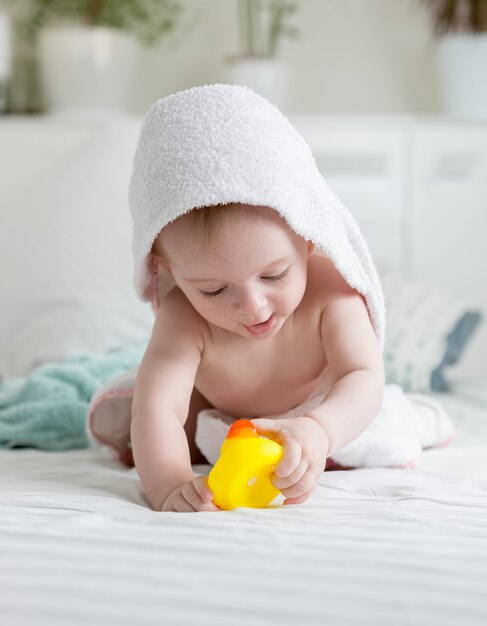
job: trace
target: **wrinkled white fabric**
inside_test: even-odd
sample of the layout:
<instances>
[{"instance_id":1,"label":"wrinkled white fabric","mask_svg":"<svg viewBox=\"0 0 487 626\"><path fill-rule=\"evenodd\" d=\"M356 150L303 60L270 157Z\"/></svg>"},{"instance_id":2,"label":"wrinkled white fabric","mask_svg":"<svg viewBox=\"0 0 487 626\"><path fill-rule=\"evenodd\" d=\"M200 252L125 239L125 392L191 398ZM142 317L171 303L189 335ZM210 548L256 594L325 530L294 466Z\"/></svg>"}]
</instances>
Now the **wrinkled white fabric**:
<instances>
[{"instance_id":1,"label":"wrinkled white fabric","mask_svg":"<svg viewBox=\"0 0 487 626\"><path fill-rule=\"evenodd\" d=\"M436 400L421 394L405 394L398 385L385 385L382 408L367 429L350 443L333 453L331 461L345 467L411 467L415 465L422 449L449 444L454 435L453 424L443 408ZM198 413L195 443L211 464L216 462L220 454L220 449L234 418L216 409L208 409ZM292 418L304 415L318 406L325 399L328 387L324 379L307 400L287 413L263 417L274 419Z\"/></svg>"}]
</instances>

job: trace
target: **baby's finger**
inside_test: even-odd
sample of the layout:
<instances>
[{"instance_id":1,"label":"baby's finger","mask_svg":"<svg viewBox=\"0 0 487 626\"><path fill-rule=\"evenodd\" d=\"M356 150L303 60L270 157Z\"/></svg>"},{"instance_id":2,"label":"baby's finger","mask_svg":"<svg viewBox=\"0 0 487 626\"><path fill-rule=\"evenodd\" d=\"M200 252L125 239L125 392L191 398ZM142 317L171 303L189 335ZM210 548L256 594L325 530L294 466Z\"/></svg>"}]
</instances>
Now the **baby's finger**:
<instances>
[{"instance_id":1,"label":"baby's finger","mask_svg":"<svg viewBox=\"0 0 487 626\"><path fill-rule=\"evenodd\" d=\"M183 497L182 492L176 499L173 504L171 509L177 512L194 512L197 510Z\"/></svg>"},{"instance_id":2,"label":"baby's finger","mask_svg":"<svg viewBox=\"0 0 487 626\"><path fill-rule=\"evenodd\" d=\"M221 509L220 508L216 506L214 502L203 502L201 501L199 506L196 509L197 512L212 512L221 511Z\"/></svg>"},{"instance_id":3,"label":"baby's finger","mask_svg":"<svg viewBox=\"0 0 487 626\"><path fill-rule=\"evenodd\" d=\"M308 500L311 494L311 492L305 492L305 493L297 497L293 498L286 498L283 503L285 505L292 505L299 504L303 503Z\"/></svg>"},{"instance_id":4,"label":"baby's finger","mask_svg":"<svg viewBox=\"0 0 487 626\"><path fill-rule=\"evenodd\" d=\"M188 482L183 485L181 489L181 495L184 500L191 506L197 511L197 505L200 499L195 489L191 482Z\"/></svg>"},{"instance_id":5,"label":"baby's finger","mask_svg":"<svg viewBox=\"0 0 487 626\"><path fill-rule=\"evenodd\" d=\"M171 493L170 495L165 501L162 507L161 511L166 512L194 512L194 508L188 503L182 495L181 488Z\"/></svg>"},{"instance_id":6,"label":"baby's finger","mask_svg":"<svg viewBox=\"0 0 487 626\"><path fill-rule=\"evenodd\" d=\"M204 502L201 498L195 487L194 482L184 484L181 492L183 497L186 501L192 508L195 511L206 511L206 512L219 510L214 503L210 501Z\"/></svg>"},{"instance_id":7,"label":"baby's finger","mask_svg":"<svg viewBox=\"0 0 487 626\"><path fill-rule=\"evenodd\" d=\"M316 472L308 468L306 472L299 481L287 488L281 489L281 493L288 498L293 498L298 497L307 492L311 489L315 481L316 477Z\"/></svg>"},{"instance_id":8,"label":"baby's finger","mask_svg":"<svg viewBox=\"0 0 487 626\"><path fill-rule=\"evenodd\" d=\"M274 476L271 481L274 486L281 491L290 487L300 481L307 471L309 466L308 461L301 459L301 460L297 468L288 476L284 478L278 476Z\"/></svg>"},{"instance_id":9,"label":"baby's finger","mask_svg":"<svg viewBox=\"0 0 487 626\"><path fill-rule=\"evenodd\" d=\"M301 444L295 439L288 437L283 441L283 455L282 459L276 467L274 471L275 475L280 478L285 478L291 475L299 465L301 460L302 450Z\"/></svg>"},{"instance_id":10,"label":"baby's finger","mask_svg":"<svg viewBox=\"0 0 487 626\"><path fill-rule=\"evenodd\" d=\"M208 485L208 479L204 476L197 476L192 482L197 493L203 502L211 502L213 498L213 494L211 490Z\"/></svg>"},{"instance_id":11,"label":"baby's finger","mask_svg":"<svg viewBox=\"0 0 487 626\"><path fill-rule=\"evenodd\" d=\"M218 511L222 510L213 502L213 494L208 485L207 478L204 476L200 476L193 480L193 484L196 492L200 500L197 510L210 512L213 511Z\"/></svg>"},{"instance_id":12,"label":"baby's finger","mask_svg":"<svg viewBox=\"0 0 487 626\"><path fill-rule=\"evenodd\" d=\"M300 495L296 497L286 498L283 503L285 505L299 504L305 502L312 494L315 490L319 482L319 475L313 483L310 489L309 489Z\"/></svg>"},{"instance_id":13,"label":"baby's finger","mask_svg":"<svg viewBox=\"0 0 487 626\"><path fill-rule=\"evenodd\" d=\"M283 436L281 430L281 425L279 420L275 420L266 418L255 418L249 421L256 427L259 434L270 438L280 443L282 442Z\"/></svg>"}]
</instances>

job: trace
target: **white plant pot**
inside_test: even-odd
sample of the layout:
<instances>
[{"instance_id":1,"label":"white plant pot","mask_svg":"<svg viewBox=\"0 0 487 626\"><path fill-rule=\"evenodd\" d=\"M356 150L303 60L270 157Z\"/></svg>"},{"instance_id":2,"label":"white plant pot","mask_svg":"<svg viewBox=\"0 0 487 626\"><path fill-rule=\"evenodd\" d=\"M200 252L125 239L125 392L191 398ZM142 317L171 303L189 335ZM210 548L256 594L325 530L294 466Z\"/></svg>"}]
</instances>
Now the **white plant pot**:
<instances>
[{"instance_id":1,"label":"white plant pot","mask_svg":"<svg viewBox=\"0 0 487 626\"><path fill-rule=\"evenodd\" d=\"M131 36L119 30L103 27L90 27L78 25L62 25L43 28L40 33L38 50L42 91L45 108L49 113L80 116L94 116L115 112L126 112L129 108L135 65L137 44Z\"/></svg>"},{"instance_id":2,"label":"white plant pot","mask_svg":"<svg viewBox=\"0 0 487 626\"><path fill-rule=\"evenodd\" d=\"M237 84L249 87L273 103L282 111L286 111L288 103L288 69L286 65L280 61L273 59L261 58L249 59L236 59L228 62L226 69L226 82L230 84Z\"/></svg>"},{"instance_id":3,"label":"white plant pot","mask_svg":"<svg viewBox=\"0 0 487 626\"><path fill-rule=\"evenodd\" d=\"M7 95L7 83L11 73L11 26L9 16L5 12L0 9L0 113L6 109Z\"/></svg>"},{"instance_id":4,"label":"white plant pot","mask_svg":"<svg viewBox=\"0 0 487 626\"><path fill-rule=\"evenodd\" d=\"M453 116L469 118L487 118L487 34L453 34L442 36L438 44L438 52L437 57L441 92L446 113Z\"/></svg>"}]
</instances>

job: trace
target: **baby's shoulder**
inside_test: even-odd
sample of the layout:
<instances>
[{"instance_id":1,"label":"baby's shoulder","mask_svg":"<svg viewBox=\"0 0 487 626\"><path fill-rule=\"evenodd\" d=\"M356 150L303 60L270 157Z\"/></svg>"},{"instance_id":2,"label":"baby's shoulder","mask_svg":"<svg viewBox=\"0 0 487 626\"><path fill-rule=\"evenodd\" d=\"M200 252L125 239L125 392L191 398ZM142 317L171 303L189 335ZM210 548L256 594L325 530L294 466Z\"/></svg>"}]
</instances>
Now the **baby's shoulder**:
<instances>
[{"instance_id":1,"label":"baby's shoulder","mask_svg":"<svg viewBox=\"0 0 487 626\"><path fill-rule=\"evenodd\" d=\"M349 285L335 266L331 259L319 253L315 253L309 256L308 265L307 291L312 299L324 308L328 303L341 296L353 294L357 292Z\"/></svg>"},{"instance_id":2,"label":"baby's shoulder","mask_svg":"<svg viewBox=\"0 0 487 626\"><path fill-rule=\"evenodd\" d=\"M203 343L204 327L205 321L194 308L183 293L178 287L174 287L161 301L155 313L153 336L162 333L166 336L171 335L176 339L181 334L194 337L195 341L202 347Z\"/></svg>"}]
</instances>

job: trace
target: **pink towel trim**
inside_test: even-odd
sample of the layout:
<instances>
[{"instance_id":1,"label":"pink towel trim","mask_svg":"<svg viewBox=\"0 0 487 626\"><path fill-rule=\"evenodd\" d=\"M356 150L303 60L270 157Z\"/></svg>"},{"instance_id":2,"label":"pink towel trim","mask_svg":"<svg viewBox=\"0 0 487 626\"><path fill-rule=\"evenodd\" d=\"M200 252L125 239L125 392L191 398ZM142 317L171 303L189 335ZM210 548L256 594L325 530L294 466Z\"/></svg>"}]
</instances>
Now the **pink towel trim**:
<instances>
[{"instance_id":1,"label":"pink towel trim","mask_svg":"<svg viewBox=\"0 0 487 626\"><path fill-rule=\"evenodd\" d=\"M104 401L111 398L122 397L131 397L134 393L134 388L122 389L109 391L97 398L90 407L88 414L88 418L87 422L88 426L88 435L94 440L112 449L116 453L115 460L122 460L122 457L126 454L126 450L121 450L114 445L113 442L106 440L102 437L97 436L93 429L93 419L96 408Z\"/></svg>"},{"instance_id":2,"label":"pink towel trim","mask_svg":"<svg viewBox=\"0 0 487 626\"><path fill-rule=\"evenodd\" d=\"M153 312L156 312L160 305L158 283L158 263L156 259L151 255L150 266L150 276L151 280L150 285L150 301Z\"/></svg>"}]
</instances>

